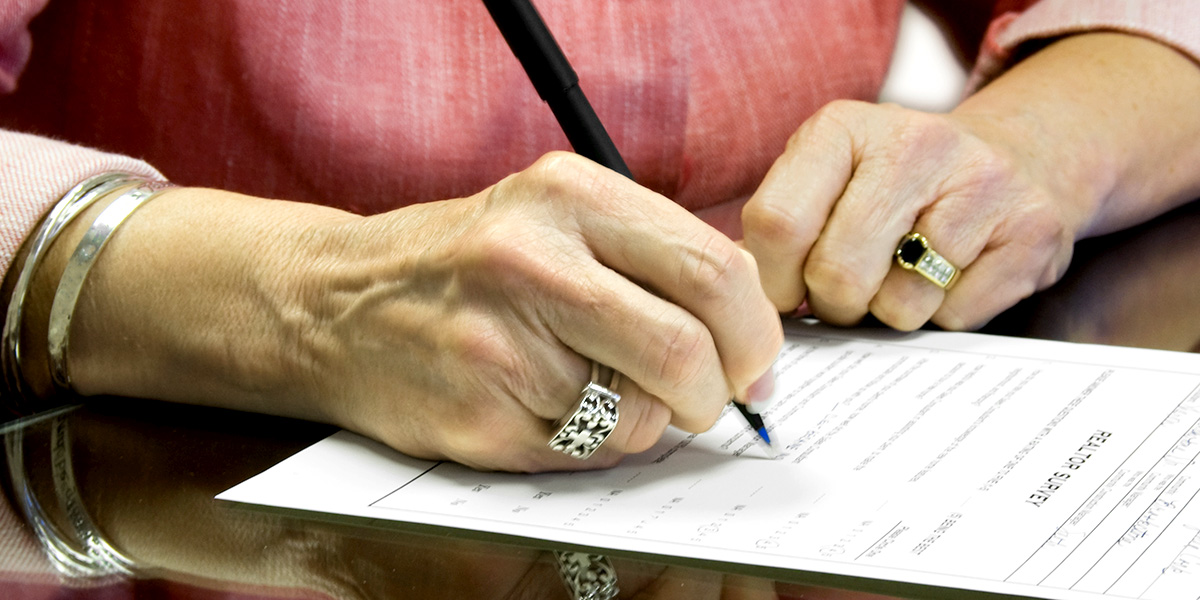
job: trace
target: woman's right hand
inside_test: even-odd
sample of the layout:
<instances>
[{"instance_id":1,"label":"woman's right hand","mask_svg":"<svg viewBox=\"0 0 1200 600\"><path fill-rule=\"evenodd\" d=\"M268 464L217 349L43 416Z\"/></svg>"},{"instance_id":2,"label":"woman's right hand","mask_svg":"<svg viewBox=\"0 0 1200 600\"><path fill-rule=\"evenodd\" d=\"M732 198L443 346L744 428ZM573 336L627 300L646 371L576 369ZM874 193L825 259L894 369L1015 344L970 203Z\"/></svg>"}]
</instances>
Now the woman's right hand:
<instances>
[{"instance_id":1,"label":"woman's right hand","mask_svg":"<svg viewBox=\"0 0 1200 600\"><path fill-rule=\"evenodd\" d=\"M78 391L148 397L268 412L330 422L375 438L415 457L455 460L477 468L528 471L606 467L657 442L668 422L693 433L711 427L731 397L753 401L783 341L778 314L762 291L753 260L734 243L669 200L576 155L555 152L474 196L363 217L319 206L257 199L211 190L183 188L166 192L129 218L96 263L76 313L68 362ZM554 422L574 410L594 360L622 372L619 426L594 456L582 462L548 448Z\"/></svg>"}]
</instances>

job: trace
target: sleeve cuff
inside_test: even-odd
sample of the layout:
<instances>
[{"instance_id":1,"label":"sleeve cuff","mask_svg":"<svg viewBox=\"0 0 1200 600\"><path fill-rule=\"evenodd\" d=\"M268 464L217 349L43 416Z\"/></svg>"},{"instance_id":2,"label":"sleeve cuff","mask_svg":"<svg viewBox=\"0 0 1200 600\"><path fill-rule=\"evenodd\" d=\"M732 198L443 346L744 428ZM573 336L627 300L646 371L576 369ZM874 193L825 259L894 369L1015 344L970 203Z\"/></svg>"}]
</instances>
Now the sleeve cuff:
<instances>
[{"instance_id":1,"label":"sleeve cuff","mask_svg":"<svg viewBox=\"0 0 1200 600\"><path fill-rule=\"evenodd\" d=\"M999 75L1010 66L1018 48L1026 42L1097 30L1124 32L1149 38L1172 47L1200 63L1200 11L1192 0L1041 0L1023 11L1000 13L991 23L982 45L979 58L968 80L967 92L972 93Z\"/></svg>"},{"instance_id":2,"label":"sleeve cuff","mask_svg":"<svg viewBox=\"0 0 1200 600\"><path fill-rule=\"evenodd\" d=\"M45 212L69 189L86 178L108 171L124 171L154 179L164 179L157 171L144 162L133 158L107 153L27 134L9 131L0 131L0 268L6 273L24 239L29 235Z\"/></svg>"}]
</instances>

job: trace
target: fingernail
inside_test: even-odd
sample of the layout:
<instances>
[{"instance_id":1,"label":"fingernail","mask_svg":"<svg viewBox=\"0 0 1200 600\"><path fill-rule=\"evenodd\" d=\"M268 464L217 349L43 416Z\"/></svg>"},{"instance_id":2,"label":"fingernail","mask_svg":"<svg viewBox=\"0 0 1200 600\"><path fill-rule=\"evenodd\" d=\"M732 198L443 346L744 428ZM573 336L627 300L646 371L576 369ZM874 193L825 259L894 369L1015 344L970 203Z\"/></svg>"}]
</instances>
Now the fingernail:
<instances>
[{"instance_id":1,"label":"fingernail","mask_svg":"<svg viewBox=\"0 0 1200 600\"><path fill-rule=\"evenodd\" d=\"M769 368L761 377L748 387L745 395L744 402L748 412L755 414L759 414L769 408L774 399L775 385L775 379L773 368Z\"/></svg>"}]
</instances>

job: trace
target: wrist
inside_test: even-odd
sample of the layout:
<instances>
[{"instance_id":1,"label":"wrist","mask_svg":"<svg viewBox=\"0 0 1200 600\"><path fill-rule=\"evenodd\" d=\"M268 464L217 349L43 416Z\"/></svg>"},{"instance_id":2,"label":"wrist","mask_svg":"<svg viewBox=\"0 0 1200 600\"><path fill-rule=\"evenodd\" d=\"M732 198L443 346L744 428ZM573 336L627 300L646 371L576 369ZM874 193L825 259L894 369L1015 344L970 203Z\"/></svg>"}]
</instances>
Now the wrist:
<instances>
[{"instance_id":1,"label":"wrist","mask_svg":"<svg viewBox=\"0 0 1200 600\"><path fill-rule=\"evenodd\" d=\"M23 402L41 402L56 394L56 386L52 383L48 336L52 302L57 290L61 289L66 268L81 239L89 232L98 216L109 210L108 206L149 181L128 174L113 172L92 177L78 184L56 203L23 245L5 281L5 297L9 299L5 321L3 359L9 391ZM64 301L59 310L60 321L71 316ZM93 256L99 251L92 247L86 255Z\"/></svg>"},{"instance_id":2,"label":"wrist","mask_svg":"<svg viewBox=\"0 0 1200 600\"><path fill-rule=\"evenodd\" d=\"M303 292L305 261L297 256L304 230L316 220L345 217L345 213L317 206L266 200L201 188L179 188L167 191L130 218L110 243L90 274L73 321L69 359L75 390L84 395L134 396L326 420L305 388L304 356L298 349L297 332L304 330Z\"/></svg>"},{"instance_id":3,"label":"wrist","mask_svg":"<svg viewBox=\"0 0 1200 600\"><path fill-rule=\"evenodd\" d=\"M1102 234L1134 225L1200 195L1200 178L1193 167L1200 159L1200 146L1193 132L1200 130L1200 116L1192 105L1200 90L1200 67L1179 52L1152 40L1122 33L1100 32L1068 36L1033 54L961 104L951 116L991 128L990 134L1002 139L1029 174L1075 215L1076 239Z\"/></svg>"}]
</instances>

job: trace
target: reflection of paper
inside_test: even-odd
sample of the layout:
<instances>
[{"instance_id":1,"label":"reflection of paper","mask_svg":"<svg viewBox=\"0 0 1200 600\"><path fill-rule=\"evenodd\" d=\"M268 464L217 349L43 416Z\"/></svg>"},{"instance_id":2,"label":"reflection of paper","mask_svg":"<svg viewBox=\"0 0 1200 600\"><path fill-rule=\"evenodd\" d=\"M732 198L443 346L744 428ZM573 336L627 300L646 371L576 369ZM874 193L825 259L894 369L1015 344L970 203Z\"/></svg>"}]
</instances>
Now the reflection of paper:
<instances>
[{"instance_id":1,"label":"reflection of paper","mask_svg":"<svg viewBox=\"0 0 1200 600\"><path fill-rule=\"evenodd\" d=\"M589 546L1049 598L1195 598L1200 587L1200 502L1192 502L1200 487L1200 355L939 332L846 331L806 323L793 325L776 366L778 399L766 416L782 455L768 460L736 411L728 411L712 431L697 436L671 430L654 449L608 471L536 475L478 473L456 465L413 460L349 433L336 434L218 497L222 499L329 513L466 528Z\"/></svg>"}]
</instances>

